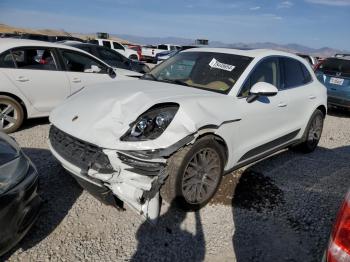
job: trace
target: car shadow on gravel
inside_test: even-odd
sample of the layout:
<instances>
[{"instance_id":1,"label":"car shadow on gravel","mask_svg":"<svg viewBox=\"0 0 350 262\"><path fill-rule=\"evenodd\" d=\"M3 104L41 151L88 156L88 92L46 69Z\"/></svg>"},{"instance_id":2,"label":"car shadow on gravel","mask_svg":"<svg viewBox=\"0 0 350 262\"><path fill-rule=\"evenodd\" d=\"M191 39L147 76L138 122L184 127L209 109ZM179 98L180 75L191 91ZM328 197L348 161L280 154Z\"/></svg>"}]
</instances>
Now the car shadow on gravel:
<instances>
[{"instance_id":1,"label":"car shadow on gravel","mask_svg":"<svg viewBox=\"0 0 350 262\"><path fill-rule=\"evenodd\" d=\"M1 259L7 260L17 249L27 250L41 242L44 239L58 226L65 217L75 202L82 192L82 190L75 181L58 163L54 158L49 150L45 149L31 148L21 148L37 167L39 175L39 194L43 200L43 204L40 212L40 216L33 227L17 246L16 246Z\"/></svg>"},{"instance_id":2,"label":"car shadow on gravel","mask_svg":"<svg viewBox=\"0 0 350 262\"><path fill-rule=\"evenodd\" d=\"M327 114L331 116L337 117L350 118L350 110L348 109L333 107L329 107L328 110Z\"/></svg>"},{"instance_id":3,"label":"car shadow on gravel","mask_svg":"<svg viewBox=\"0 0 350 262\"><path fill-rule=\"evenodd\" d=\"M327 244L333 223L344 196L350 185L350 146L333 149L319 148L312 154L301 154L290 151L286 151L251 166L243 172L234 173L225 177L232 197L221 198L223 204L228 204L231 199L235 229L233 240L233 247L238 262L253 261L320 261ZM226 184L222 184L221 192L225 192Z\"/></svg>"},{"instance_id":4,"label":"car shadow on gravel","mask_svg":"<svg viewBox=\"0 0 350 262\"><path fill-rule=\"evenodd\" d=\"M136 262L137 261L204 261L205 253L205 239L199 212L194 213L196 229L194 234L186 230L181 228L181 223L186 219L186 213L177 209L172 203L167 211L167 212L161 215L156 226L152 225L146 221L139 227L136 236L138 243L136 251L130 261Z\"/></svg>"},{"instance_id":5,"label":"car shadow on gravel","mask_svg":"<svg viewBox=\"0 0 350 262\"><path fill-rule=\"evenodd\" d=\"M19 131L21 131L33 128L33 127L42 125L46 125L50 123L48 117L44 117L42 118L38 118L28 119L24 121L22 125L18 130Z\"/></svg>"}]
</instances>

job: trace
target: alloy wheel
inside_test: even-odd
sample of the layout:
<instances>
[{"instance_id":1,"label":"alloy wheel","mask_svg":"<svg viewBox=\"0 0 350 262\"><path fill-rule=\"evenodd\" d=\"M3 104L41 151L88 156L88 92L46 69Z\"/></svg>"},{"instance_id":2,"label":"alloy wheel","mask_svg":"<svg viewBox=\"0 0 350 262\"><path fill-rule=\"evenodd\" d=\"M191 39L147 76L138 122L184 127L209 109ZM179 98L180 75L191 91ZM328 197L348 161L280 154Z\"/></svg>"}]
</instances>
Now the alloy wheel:
<instances>
[{"instance_id":1,"label":"alloy wheel","mask_svg":"<svg viewBox=\"0 0 350 262\"><path fill-rule=\"evenodd\" d=\"M308 135L308 142L312 144L316 143L320 140L322 132L323 126L323 120L321 116L320 115L316 115L311 124Z\"/></svg>"},{"instance_id":2,"label":"alloy wheel","mask_svg":"<svg viewBox=\"0 0 350 262\"><path fill-rule=\"evenodd\" d=\"M189 203L194 204L200 204L204 202L210 198L216 190L217 186L220 181L221 173L221 163L219 154L214 150L210 148L203 148L195 153L187 165L184 172L182 182L182 192L184 197Z\"/></svg>"},{"instance_id":3,"label":"alloy wheel","mask_svg":"<svg viewBox=\"0 0 350 262\"><path fill-rule=\"evenodd\" d=\"M5 130L10 128L15 125L18 120L18 113L14 106L10 103L8 103L3 101L1 102L0 103L0 130Z\"/></svg>"}]
</instances>

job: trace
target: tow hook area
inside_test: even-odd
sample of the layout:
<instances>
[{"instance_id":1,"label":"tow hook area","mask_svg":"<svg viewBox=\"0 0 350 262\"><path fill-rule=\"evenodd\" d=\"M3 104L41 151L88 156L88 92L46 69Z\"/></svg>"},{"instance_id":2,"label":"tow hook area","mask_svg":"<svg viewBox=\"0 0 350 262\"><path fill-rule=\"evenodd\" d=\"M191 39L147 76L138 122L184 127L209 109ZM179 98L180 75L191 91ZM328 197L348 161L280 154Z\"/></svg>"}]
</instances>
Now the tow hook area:
<instances>
[{"instance_id":1,"label":"tow hook area","mask_svg":"<svg viewBox=\"0 0 350 262\"><path fill-rule=\"evenodd\" d=\"M158 175L156 179L152 182L152 186L150 190L146 191L144 191L141 199L141 203L151 199L155 197L157 193L159 193L161 187L164 183L168 175L166 172L165 166L164 168L163 166L161 170L160 170Z\"/></svg>"},{"instance_id":2,"label":"tow hook area","mask_svg":"<svg viewBox=\"0 0 350 262\"><path fill-rule=\"evenodd\" d=\"M138 213L143 216L152 223L156 223L160 212L161 201L159 193L161 186L164 184L167 174L165 165L166 159L141 159L130 155L117 152L113 150L104 150L104 152L110 160L110 166L104 166L97 163L90 164L87 170L82 171L82 175L84 175L94 182L96 186L100 185L99 192L99 199L101 199L101 192L105 199L110 200L114 197L114 202L124 202ZM120 203L116 203L119 207L123 207ZM82 185L89 190L86 185Z\"/></svg>"}]
</instances>

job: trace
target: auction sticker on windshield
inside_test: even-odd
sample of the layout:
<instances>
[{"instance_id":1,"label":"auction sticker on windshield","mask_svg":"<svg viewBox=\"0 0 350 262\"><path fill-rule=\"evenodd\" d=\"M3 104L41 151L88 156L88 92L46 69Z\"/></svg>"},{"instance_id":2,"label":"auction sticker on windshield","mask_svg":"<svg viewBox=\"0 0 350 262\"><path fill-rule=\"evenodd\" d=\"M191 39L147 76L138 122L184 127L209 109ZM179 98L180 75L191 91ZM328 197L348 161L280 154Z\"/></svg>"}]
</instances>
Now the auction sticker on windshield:
<instances>
[{"instance_id":1,"label":"auction sticker on windshield","mask_svg":"<svg viewBox=\"0 0 350 262\"><path fill-rule=\"evenodd\" d=\"M336 85L343 85L344 81L344 79L332 77L331 79L330 77L330 83Z\"/></svg>"},{"instance_id":2,"label":"auction sticker on windshield","mask_svg":"<svg viewBox=\"0 0 350 262\"><path fill-rule=\"evenodd\" d=\"M215 68L231 72L235 67L235 66L227 64L222 63L217 60L214 57L209 64L209 65L211 68Z\"/></svg>"}]
</instances>

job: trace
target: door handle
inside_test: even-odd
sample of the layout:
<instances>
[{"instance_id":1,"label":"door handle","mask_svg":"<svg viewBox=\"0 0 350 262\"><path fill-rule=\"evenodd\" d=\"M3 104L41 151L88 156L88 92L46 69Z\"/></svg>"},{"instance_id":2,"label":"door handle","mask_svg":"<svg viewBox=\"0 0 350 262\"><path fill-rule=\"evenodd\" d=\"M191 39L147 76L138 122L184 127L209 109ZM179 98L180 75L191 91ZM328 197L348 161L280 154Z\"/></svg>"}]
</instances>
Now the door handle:
<instances>
[{"instance_id":1,"label":"door handle","mask_svg":"<svg viewBox=\"0 0 350 262\"><path fill-rule=\"evenodd\" d=\"M312 95L311 96L310 94L309 99L312 100L316 99L316 96Z\"/></svg>"},{"instance_id":2,"label":"door handle","mask_svg":"<svg viewBox=\"0 0 350 262\"><path fill-rule=\"evenodd\" d=\"M27 77L23 76L18 76L16 79L16 81L23 82L29 81L29 79Z\"/></svg>"},{"instance_id":3,"label":"door handle","mask_svg":"<svg viewBox=\"0 0 350 262\"><path fill-rule=\"evenodd\" d=\"M80 83L81 81L82 80L78 78L74 78L73 77L72 82L76 83Z\"/></svg>"},{"instance_id":4,"label":"door handle","mask_svg":"<svg viewBox=\"0 0 350 262\"><path fill-rule=\"evenodd\" d=\"M278 105L278 107L287 107L287 104L283 102L280 102Z\"/></svg>"}]
</instances>

